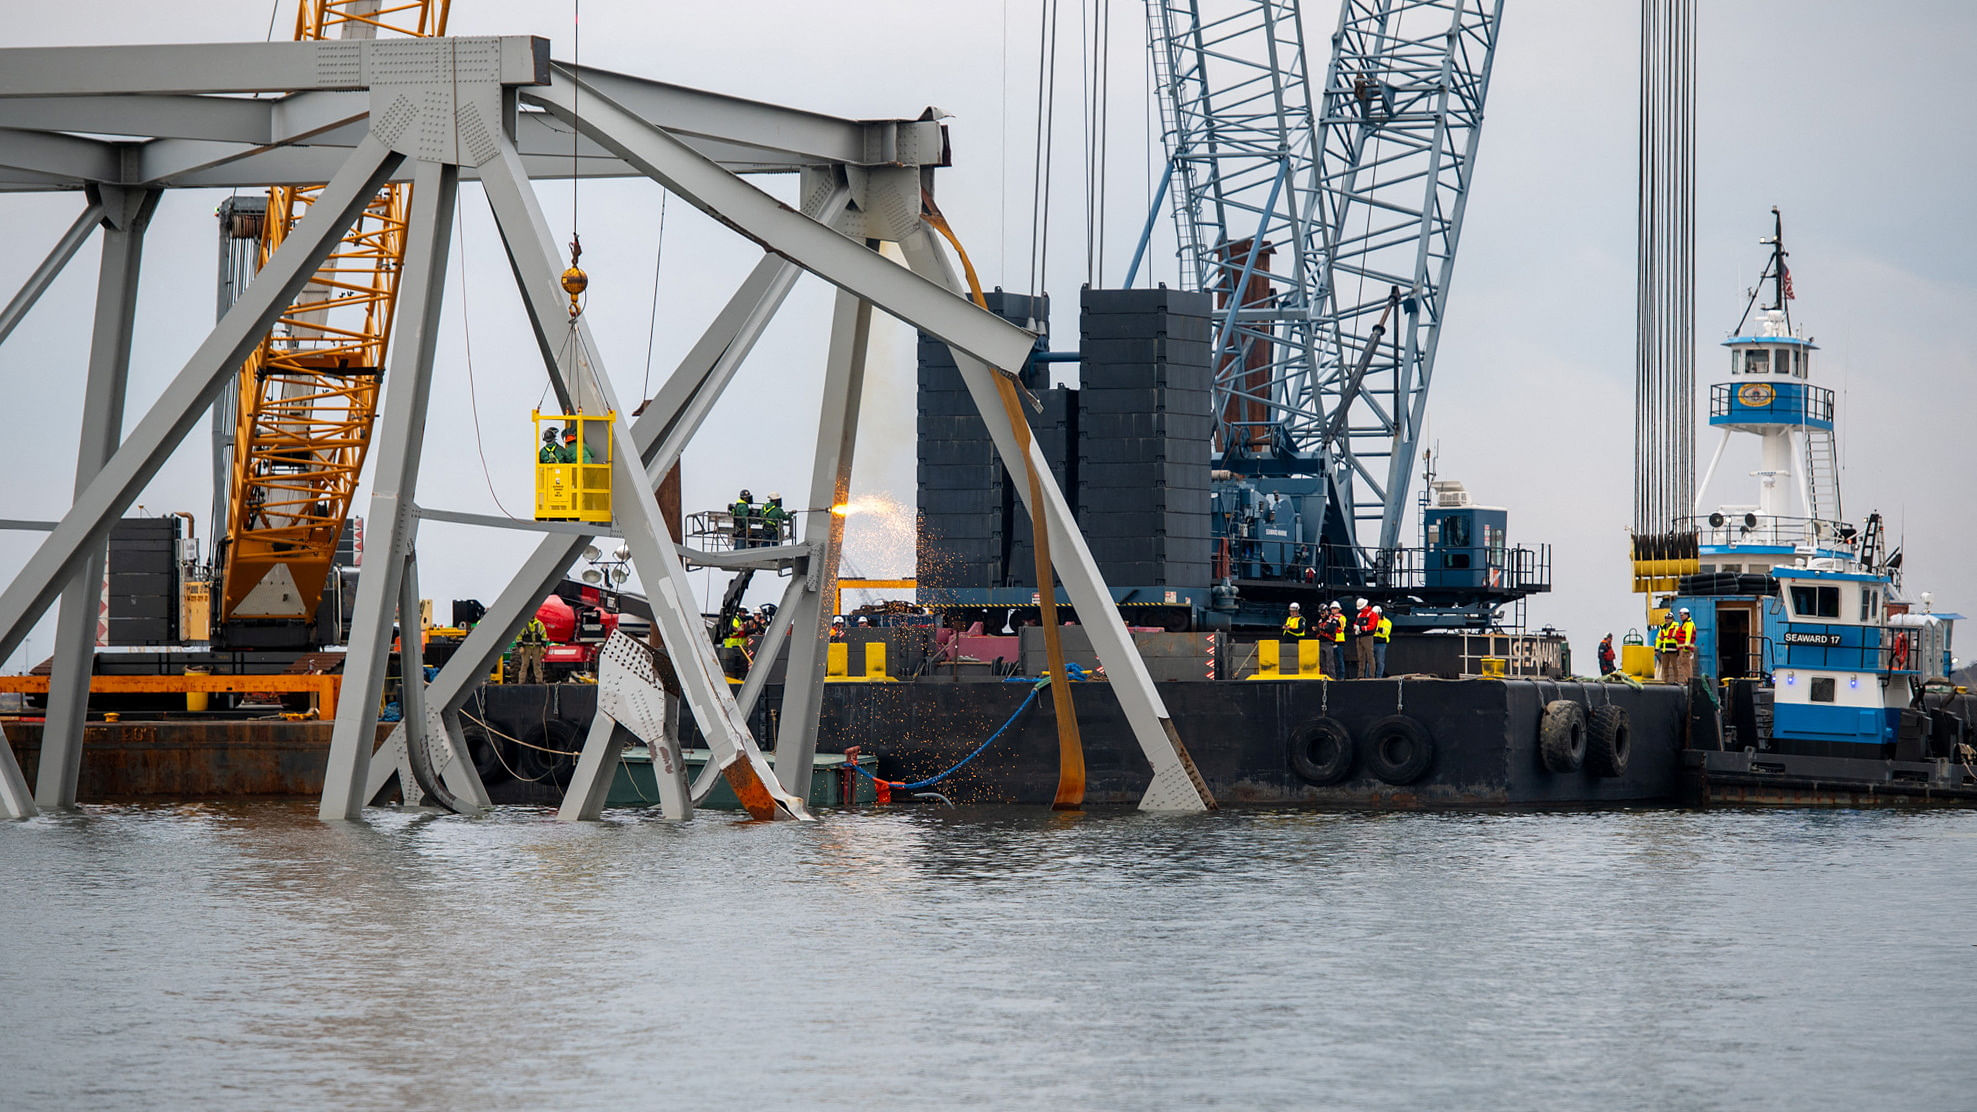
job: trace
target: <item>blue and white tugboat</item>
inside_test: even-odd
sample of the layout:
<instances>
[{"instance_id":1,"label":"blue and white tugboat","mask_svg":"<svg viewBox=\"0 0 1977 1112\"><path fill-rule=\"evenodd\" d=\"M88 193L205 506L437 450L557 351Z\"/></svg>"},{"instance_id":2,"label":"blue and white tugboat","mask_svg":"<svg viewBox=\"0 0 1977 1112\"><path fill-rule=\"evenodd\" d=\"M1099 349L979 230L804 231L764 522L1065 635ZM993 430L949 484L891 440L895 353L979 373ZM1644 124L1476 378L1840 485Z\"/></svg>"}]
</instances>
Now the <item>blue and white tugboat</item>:
<instances>
[{"instance_id":1,"label":"blue and white tugboat","mask_svg":"<svg viewBox=\"0 0 1977 1112\"><path fill-rule=\"evenodd\" d=\"M1699 801L1850 805L1895 802L1977 803L1977 774L1971 748L1977 699L1950 686L1953 614L1933 612L1927 593L1912 601L1902 593L1901 552L1889 552L1878 513L1856 526L1842 516L1834 433L1834 394L1811 379L1814 345L1790 319L1791 281L1780 221L1776 221L1767 268L1726 348L1731 352L1728 379L1710 387L1709 424L1723 433L1701 485L1691 524L1698 538L1699 571L1681 578L1678 594L1663 600L1672 621L1694 620L1698 709L1685 758L1691 792ZM1712 479L1738 434L1759 440L1756 500L1704 510ZM1768 282L1771 305L1757 304Z\"/></svg>"}]
</instances>

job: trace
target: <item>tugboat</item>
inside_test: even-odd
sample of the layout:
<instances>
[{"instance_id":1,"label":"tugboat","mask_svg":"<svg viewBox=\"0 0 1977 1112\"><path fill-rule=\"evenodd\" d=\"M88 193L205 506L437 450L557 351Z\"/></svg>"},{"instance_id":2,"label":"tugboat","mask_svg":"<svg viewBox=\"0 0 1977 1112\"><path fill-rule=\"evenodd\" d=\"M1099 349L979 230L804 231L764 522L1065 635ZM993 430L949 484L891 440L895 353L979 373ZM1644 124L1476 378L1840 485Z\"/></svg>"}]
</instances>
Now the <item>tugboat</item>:
<instances>
[{"instance_id":1,"label":"tugboat","mask_svg":"<svg viewBox=\"0 0 1977 1112\"><path fill-rule=\"evenodd\" d=\"M1777 209L1769 261L1733 335L1722 343L1731 355L1728 380L1710 386L1709 424L1723 433L1700 488L1690 525L1698 536L1699 570L1681 578L1677 593L1660 601L1662 622L1692 621L1697 695L1716 704L1702 708L1685 757L1689 795L1698 802L1865 805L1880 802L1977 803L1972 745L1977 700L1949 682L1954 614L1932 612L1929 594L1912 601L1902 593L1902 553L1888 551L1881 517L1871 513L1859 528L1843 519L1836 461L1833 392L1811 381L1814 345L1788 314L1793 292ZM1702 510L1716 469L1737 435L1759 438L1756 502ZM1757 305L1767 282L1771 304Z\"/></svg>"}]
</instances>

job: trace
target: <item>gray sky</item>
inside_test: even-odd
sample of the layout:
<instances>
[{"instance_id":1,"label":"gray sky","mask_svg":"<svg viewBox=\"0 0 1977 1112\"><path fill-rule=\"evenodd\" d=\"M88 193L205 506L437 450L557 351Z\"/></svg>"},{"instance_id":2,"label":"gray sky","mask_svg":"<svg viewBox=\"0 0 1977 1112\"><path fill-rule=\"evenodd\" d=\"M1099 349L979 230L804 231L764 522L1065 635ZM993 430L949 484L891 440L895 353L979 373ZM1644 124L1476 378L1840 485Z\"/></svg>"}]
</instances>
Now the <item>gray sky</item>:
<instances>
[{"instance_id":1,"label":"gray sky","mask_svg":"<svg viewBox=\"0 0 1977 1112\"><path fill-rule=\"evenodd\" d=\"M1847 516L1880 509L1907 544L1910 591L1933 590L1940 610L1977 608L1977 526L1965 510L1976 368L1961 326L1977 314L1970 266L1977 230L1965 209L1977 157L1960 109L1977 10L1955 0L1912 0L1871 10L1854 3L1718 0L1700 12L1697 321L1699 393L1728 362L1715 345L1735 322L1761 263L1771 204L1784 209L1800 319L1823 348L1814 376L1839 393ZM1628 593L1634 285L1636 4L1626 0L1509 0L1429 410L1441 477L1464 480L1481 503L1509 506L1513 541L1554 545L1556 592L1533 602L1532 620L1567 628L1583 657L1601 633L1642 626L1641 599ZM584 5L583 63L851 117L910 117L931 104L950 112L955 165L940 174L940 201L989 283L1028 288L1036 4L750 3L743 27L720 6L592 3ZM527 512L532 454L528 415L545 381L478 189L464 189L419 501L483 512ZM802 500L830 297L818 279L803 279L684 466L688 509L724 505L738 482ZM0 517L56 518L68 507L97 252L88 246L0 352L0 388L14 415L12 481L0 495ZM649 182L591 182L580 187L590 321L621 396L639 396L646 369L661 191ZM201 340L213 314L215 192L168 194L149 233L131 376L131 423ZM270 23L268 3L46 5L0 0L9 46L260 39ZM757 256L751 246L682 204L667 204L650 362L654 381L673 366ZM1125 3L1115 8L1105 276L1119 279L1145 211L1150 174L1143 19ZM877 334L855 487L911 506L914 495L912 338L890 321ZM1076 336L1076 288L1086 278L1075 22L1063 29L1048 272L1061 348ZM445 615L449 598L494 596L531 543L528 536L428 523L421 531L423 585ZM74 195L0 196L0 290L10 296L80 206ZM546 35L559 59L573 56L570 4L454 0L453 32ZM208 508L206 441L196 433L138 501L155 513ZM911 574L905 533L858 523L849 556L864 574ZM1748 501L1750 459L1726 458L1715 487L1724 502ZM570 185L546 183L538 191L559 238L569 230ZM39 537L0 533L0 576L15 574ZM1314 53L1326 49L1337 8L1316 0L1308 16ZM1172 235L1163 224L1153 251L1155 277L1175 282ZM47 622L6 670L49 652ZM294 2L282 0L275 37L289 35Z\"/></svg>"}]
</instances>

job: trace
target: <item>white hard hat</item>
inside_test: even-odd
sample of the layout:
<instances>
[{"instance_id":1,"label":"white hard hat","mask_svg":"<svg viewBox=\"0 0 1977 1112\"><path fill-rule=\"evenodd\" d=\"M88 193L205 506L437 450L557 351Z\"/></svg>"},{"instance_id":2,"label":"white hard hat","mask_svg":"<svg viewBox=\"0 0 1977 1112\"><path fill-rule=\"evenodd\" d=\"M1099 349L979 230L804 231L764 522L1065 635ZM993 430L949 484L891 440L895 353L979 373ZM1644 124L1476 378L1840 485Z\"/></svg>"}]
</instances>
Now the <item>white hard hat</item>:
<instances>
[{"instance_id":1,"label":"white hard hat","mask_svg":"<svg viewBox=\"0 0 1977 1112\"><path fill-rule=\"evenodd\" d=\"M1330 609L1335 610L1343 610L1343 607L1341 603L1335 601L1330 604Z\"/></svg>"},{"instance_id":2,"label":"white hard hat","mask_svg":"<svg viewBox=\"0 0 1977 1112\"><path fill-rule=\"evenodd\" d=\"M1383 614L1383 608L1377 605L1372 608L1374 613L1379 614Z\"/></svg>"},{"instance_id":3,"label":"white hard hat","mask_svg":"<svg viewBox=\"0 0 1977 1112\"><path fill-rule=\"evenodd\" d=\"M1680 613L1686 615L1691 613L1690 609L1686 607L1680 608Z\"/></svg>"},{"instance_id":4,"label":"white hard hat","mask_svg":"<svg viewBox=\"0 0 1977 1112\"><path fill-rule=\"evenodd\" d=\"M772 501L780 501L782 497L779 492L771 492L768 498Z\"/></svg>"},{"instance_id":5,"label":"white hard hat","mask_svg":"<svg viewBox=\"0 0 1977 1112\"><path fill-rule=\"evenodd\" d=\"M1289 603L1288 609L1294 611L1300 610L1300 604L1296 602Z\"/></svg>"},{"instance_id":6,"label":"white hard hat","mask_svg":"<svg viewBox=\"0 0 1977 1112\"><path fill-rule=\"evenodd\" d=\"M1365 608L1368 604L1368 600L1364 597L1356 598L1355 606L1359 608Z\"/></svg>"}]
</instances>

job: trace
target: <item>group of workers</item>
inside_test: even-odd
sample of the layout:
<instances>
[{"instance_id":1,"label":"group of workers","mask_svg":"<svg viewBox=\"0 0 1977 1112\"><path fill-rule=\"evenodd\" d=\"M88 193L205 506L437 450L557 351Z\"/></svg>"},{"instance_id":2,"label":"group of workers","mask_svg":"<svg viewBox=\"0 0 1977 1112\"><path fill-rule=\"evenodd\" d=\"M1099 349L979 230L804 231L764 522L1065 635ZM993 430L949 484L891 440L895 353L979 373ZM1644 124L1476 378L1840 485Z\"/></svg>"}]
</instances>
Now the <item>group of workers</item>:
<instances>
[{"instance_id":1,"label":"group of workers","mask_svg":"<svg viewBox=\"0 0 1977 1112\"><path fill-rule=\"evenodd\" d=\"M1315 638L1323 644L1324 672L1338 678L1375 678L1385 676L1387 648L1391 640L1393 625L1380 606L1371 605L1366 598L1357 598L1353 612L1348 614L1340 601L1321 608L1315 621L1304 616L1299 603L1291 602L1282 631L1284 639L1299 640Z\"/></svg>"},{"instance_id":2,"label":"group of workers","mask_svg":"<svg viewBox=\"0 0 1977 1112\"><path fill-rule=\"evenodd\" d=\"M1656 630L1654 642L1656 670L1655 678L1666 682L1686 683L1696 675L1697 629L1690 608L1683 607L1667 618ZM1612 633L1607 633L1598 646L1599 669L1602 676L1618 671Z\"/></svg>"},{"instance_id":3,"label":"group of workers","mask_svg":"<svg viewBox=\"0 0 1977 1112\"><path fill-rule=\"evenodd\" d=\"M729 508L734 548L739 549L767 546L782 543L790 533L791 515L785 508L780 493L771 492L766 503L757 506L750 491L744 488Z\"/></svg>"},{"instance_id":4,"label":"group of workers","mask_svg":"<svg viewBox=\"0 0 1977 1112\"><path fill-rule=\"evenodd\" d=\"M591 445L585 444L580 447L578 430L575 425L559 430L555 425L544 429L542 445L538 453L538 462L545 464L567 464L581 462L588 464L598 462Z\"/></svg>"}]
</instances>

